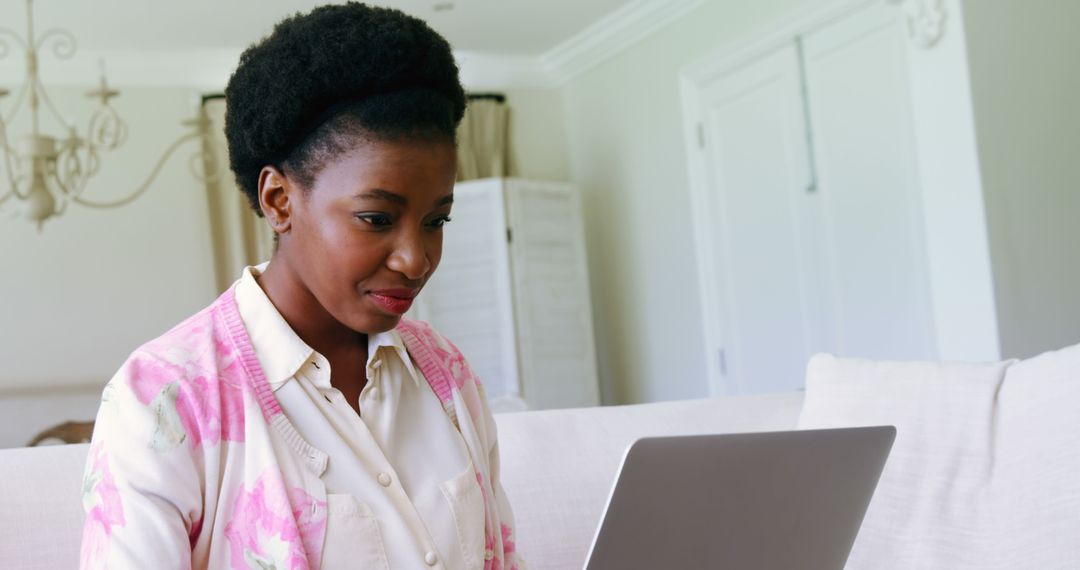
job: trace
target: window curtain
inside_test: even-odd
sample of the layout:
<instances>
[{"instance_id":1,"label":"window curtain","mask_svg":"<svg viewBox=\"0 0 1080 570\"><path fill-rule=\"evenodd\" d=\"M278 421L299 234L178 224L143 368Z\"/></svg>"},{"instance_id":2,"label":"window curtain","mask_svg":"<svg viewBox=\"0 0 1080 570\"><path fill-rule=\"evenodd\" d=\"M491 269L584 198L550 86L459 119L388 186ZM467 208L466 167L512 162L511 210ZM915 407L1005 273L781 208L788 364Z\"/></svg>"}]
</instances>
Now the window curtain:
<instances>
[{"instance_id":1,"label":"window curtain","mask_svg":"<svg viewBox=\"0 0 1080 570\"><path fill-rule=\"evenodd\" d=\"M210 124L204 144L207 172L217 172L218 176L212 176L206 185L216 288L223 292L237 279L243 267L260 263L269 259L273 249L273 232L265 220L255 214L245 196L237 187L229 165L227 146L224 133L225 101L222 96L205 100L202 108Z\"/></svg>"},{"instance_id":2,"label":"window curtain","mask_svg":"<svg viewBox=\"0 0 1080 570\"><path fill-rule=\"evenodd\" d=\"M459 181L493 177L509 176L509 138L508 134L509 122L509 109L502 95L475 95L469 97L468 104L458 130L458 170L457 177Z\"/></svg>"}]
</instances>

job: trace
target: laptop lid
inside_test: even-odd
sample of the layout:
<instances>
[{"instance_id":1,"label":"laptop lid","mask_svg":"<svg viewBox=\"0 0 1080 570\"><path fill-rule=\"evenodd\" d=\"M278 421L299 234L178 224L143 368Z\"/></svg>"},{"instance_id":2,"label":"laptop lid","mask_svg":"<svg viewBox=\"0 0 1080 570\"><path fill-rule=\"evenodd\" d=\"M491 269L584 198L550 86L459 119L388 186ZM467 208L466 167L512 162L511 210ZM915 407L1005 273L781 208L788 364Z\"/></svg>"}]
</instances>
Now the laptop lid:
<instances>
[{"instance_id":1,"label":"laptop lid","mask_svg":"<svg viewBox=\"0 0 1080 570\"><path fill-rule=\"evenodd\" d=\"M653 570L666 568L764 570L842 570L884 466L895 437L895 427L878 427L762 433L643 438L628 447L586 563L586 570Z\"/></svg>"}]
</instances>

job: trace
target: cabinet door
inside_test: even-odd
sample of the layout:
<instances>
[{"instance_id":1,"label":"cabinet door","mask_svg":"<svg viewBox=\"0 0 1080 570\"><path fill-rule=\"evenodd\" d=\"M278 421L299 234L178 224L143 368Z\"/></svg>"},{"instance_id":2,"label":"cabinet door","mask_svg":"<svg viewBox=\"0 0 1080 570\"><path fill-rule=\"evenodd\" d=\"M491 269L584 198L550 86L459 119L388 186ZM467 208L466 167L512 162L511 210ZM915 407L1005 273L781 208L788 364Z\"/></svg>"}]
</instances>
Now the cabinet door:
<instances>
[{"instance_id":1,"label":"cabinet door","mask_svg":"<svg viewBox=\"0 0 1080 570\"><path fill-rule=\"evenodd\" d=\"M830 262L830 282L837 325L837 353L843 356L882 359L936 359L937 353L931 308L922 211L915 155L905 34L897 17L902 13L891 6L874 4L804 37L804 52L815 161L819 175L827 252Z\"/></svg>"},{"instance_id":2,"label":"cabinet door","mask_svg":"<svg viewBox=\"0 0 1080 570\"><path fill-rule=\"evenodd\" d=\"M738 394L789 391L803 387L806 360L813 352L830 349L827 298L822 294L824 272L814 245L819 243L814 232L816 197L813 191L800 89L798 53L791 45L716 78L702 89L700 115L703 121L708 189L704 213L696 219L705 221L706 248L714 257L704 265L707 306L716 313L706 316L716 352L708 356L722 361L719 393Z\"/></svg>"},{"instance_id":3,"label":"cabinet door","mask_svg":"<svg viewBox=\"0 0 1080 570\"><path fill-rule=\"evenodd\" d=\"M459 183L455 188L455 201L451 213L452 223L445 225L442 263L416 301L416 317L427 321L459 347L484 384L493 409L517 409L520 391L507 243L507 231L501 179L489 179Z\"/></svg>"},{"instance_id":4,"label":"cabinet door","mask_svg":"<svg viewBox=\"0 0 1080 570\"><path fill-rule=\"evenodd\" d=\"M577 196L569 185L510 179L506 187L509 222L512 233L510 248L524 396L531 408L556 408L593 406L599 404L591 310L580 209Z\"/></svg>"}]
</instances>

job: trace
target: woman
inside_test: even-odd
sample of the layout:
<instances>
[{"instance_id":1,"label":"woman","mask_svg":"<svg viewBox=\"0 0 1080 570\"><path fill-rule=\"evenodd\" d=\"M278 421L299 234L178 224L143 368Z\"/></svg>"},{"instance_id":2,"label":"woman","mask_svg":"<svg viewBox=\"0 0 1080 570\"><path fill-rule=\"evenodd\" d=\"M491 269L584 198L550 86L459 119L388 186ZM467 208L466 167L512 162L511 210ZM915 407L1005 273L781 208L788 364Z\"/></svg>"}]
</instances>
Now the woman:
<instances>
[{"instance_id":1,"label":"woman","mask_svg":"<svg viewBox=\"0 0 1080 570\"><path fill-rule=\"evenodd\" d=\"M318 8L279 23L269 36L246 51L228 85L226 131L232 167L241 190L275 231L277 244L269 265L245 268L238 282L209 307L133 353L104 391L84 482L85 523L82 557L83 568L522 568L515 551L511 511L500 486L495 427L480 384L456 348L425 324L401 318L440 262L443 225L449 221L456 168L455 132L466 102L448 43L422 22L397 11L352 3Z\"/></svg>"}]
</instances>

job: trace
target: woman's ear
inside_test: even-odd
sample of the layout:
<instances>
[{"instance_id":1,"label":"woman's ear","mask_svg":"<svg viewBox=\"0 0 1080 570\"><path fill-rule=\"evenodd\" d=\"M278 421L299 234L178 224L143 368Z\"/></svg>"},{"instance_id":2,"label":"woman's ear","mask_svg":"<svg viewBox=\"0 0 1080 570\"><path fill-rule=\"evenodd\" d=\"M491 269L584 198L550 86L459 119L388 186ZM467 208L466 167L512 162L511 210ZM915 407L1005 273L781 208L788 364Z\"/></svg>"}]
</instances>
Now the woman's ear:
<instances>
[{"instance_id":1,"label":"woman's ear","mask_svg":"<svg viewBox=\"0 0 1080 570\"><path fill-rule=\"evenodd\" d=\"M291 227L291 215L293 195L295 191L290 181L281 170L273 166L264 166L259 175L258 193L260 209L274 231L278 234L287 233Z\"/></svg>"}]
</instances>

